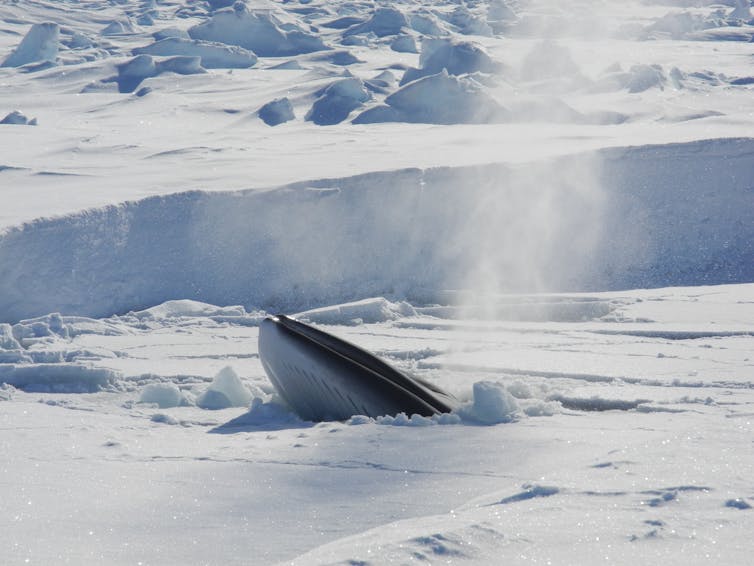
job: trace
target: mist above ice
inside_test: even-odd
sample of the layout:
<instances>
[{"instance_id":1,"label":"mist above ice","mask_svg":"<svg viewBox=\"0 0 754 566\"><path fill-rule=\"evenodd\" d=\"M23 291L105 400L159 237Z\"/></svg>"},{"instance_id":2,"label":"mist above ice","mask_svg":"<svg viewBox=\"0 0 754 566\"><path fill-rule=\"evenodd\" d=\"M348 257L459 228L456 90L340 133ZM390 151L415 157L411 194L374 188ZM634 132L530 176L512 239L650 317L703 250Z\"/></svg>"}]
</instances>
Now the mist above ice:
<instances>
[{"instance_id":1,"label":"mist above ice","mask_svg":"<svg viewBox=\"0 0 754 566\"><path fill-rule=\"evenodd\" d=\"M498 2L363 8L334 4L321 11L287 10L292 6L213 3L183 7L156 4L154 15L182 24L151 30L149 10L134 22L92 22L71 4L71 25L20 26L3 41L11 63L22 66L4 68L13 101L37 100L21 94L29 79L42 92L56 91L69 128L51 128L51 109L31 106L8 121L17 124L39 123L39 128L8 126L23 143L11 144L4 175L9 179L0 256L8 271L0 284L0 317L10 320L56 312L109 315L181 298L256 308L294 310L375 296L426 303L449 301L490 307L498 294L743 281L750 275L746 190L751 164L746 141L699 142L710 121L695 129L672 125L718 117L717 131L727 132L743 116L706 108L705 95L724 91L727 112L746 96L746 79L734 64L726 76L675 67L679 52L672 51L659 66L651 56L656 41L613 42L613 38L698 38L697 33L748 34L747 7L676 12L661 8L597 2ZM660 123L668 127L662 139L692 141L684 146L648 147ZM50 219L27 220L104 205L112 206ZM634 150L604 149L633 140L644 147ZM32 193L39 209L13 204L25 198ZM273 187L277 190L224 192L235 187ZM721 151L727 167L714 166ZM102 47L116 45L117 59Z\"/></svg>"}]
</instances>

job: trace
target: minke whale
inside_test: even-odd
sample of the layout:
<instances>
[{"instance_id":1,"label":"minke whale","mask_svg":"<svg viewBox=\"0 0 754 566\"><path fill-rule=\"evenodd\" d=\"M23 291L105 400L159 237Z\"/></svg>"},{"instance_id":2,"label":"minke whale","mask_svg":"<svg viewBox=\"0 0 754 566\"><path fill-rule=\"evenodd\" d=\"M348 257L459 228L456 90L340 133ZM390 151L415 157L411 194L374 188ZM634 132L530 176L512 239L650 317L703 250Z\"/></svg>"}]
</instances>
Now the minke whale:
<instances>
[{"instance_id":1,"label":"minke whale","mask_svg":"<svg viewBox=\"0 0 754 566\"><path fill-rule=\"evenodd\" d=\"M452 395L425 381L406 375L362 348L283 314L265 318L261 323L259 337L259 355L266 373L279 394L301 418L312 421L345 420L355 415L376 417L401 413L429 416L452 411L460 402Z\"/></svg>"}]
</instances>

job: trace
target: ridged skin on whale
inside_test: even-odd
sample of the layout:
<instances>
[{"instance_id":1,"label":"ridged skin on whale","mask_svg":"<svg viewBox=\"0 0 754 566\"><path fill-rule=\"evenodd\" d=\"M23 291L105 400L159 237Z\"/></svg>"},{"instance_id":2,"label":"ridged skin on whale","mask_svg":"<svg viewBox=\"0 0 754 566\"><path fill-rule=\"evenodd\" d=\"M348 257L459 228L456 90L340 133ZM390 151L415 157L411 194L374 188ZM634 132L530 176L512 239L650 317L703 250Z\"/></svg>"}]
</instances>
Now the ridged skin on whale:
<instances>
[{"instance_id":1,"label":"ridged skin on whale","mask_svg":"<svg viewBox=\"0 0 754 566\"><path fill-rule=\"evenodd\" d=\"M260 327L259 352L262 364L269 378L280 395L300 417L311 421L344 420L354 415L363 415L374 417L404 413L428 416L452 411L459 403L453 396L426 382L406 375L358 346L284 315L277 315L264 319Z\"/></svg>"}]
</instances>

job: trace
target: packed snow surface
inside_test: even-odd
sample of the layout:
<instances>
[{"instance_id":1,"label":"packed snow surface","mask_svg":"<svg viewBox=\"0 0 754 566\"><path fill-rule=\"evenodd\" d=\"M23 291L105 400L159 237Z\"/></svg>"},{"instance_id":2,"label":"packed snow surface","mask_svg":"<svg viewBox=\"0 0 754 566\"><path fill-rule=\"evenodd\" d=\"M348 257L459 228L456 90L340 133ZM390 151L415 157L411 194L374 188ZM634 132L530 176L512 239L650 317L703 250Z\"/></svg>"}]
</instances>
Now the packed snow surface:
<instances>
[{"instance_id":1,"label":"packed snow surface","mask_svg":"<svg viewBox=\"0 0 754 566\"><path fill-rule=\"evenodd\" d=\"M3 484L0 523L3 564L599 564L748 564L752 554L754 367L754 124L753 15L750 0L523 1L177 0L18 0L0 3L0 469ZM276 395L258 359L259 322L276 311L291 314L366 348L400 369L454 393L462 402L454 413L427 417L403 414L320 423L301 421Z\"/></svg>"},{"instance_id":2,"label":"packed snow surface","mask_svg":"<svg viewBox=\"0 0 754 566\"><path fill-rule=\"evenodd\" d=\"M457 413L429 418L402 414L373 419L356 415L346 422L313 423L301 421L277 399L258 359L256 314L217 319L223 309L162 307L176 316L149 318L135 314L93 321L53 316L2 328L2 352L21 352L30 359L0 363L1 468L7 483L1 517L8 563L72 561L79 563L162 563L162 556L183 563L264 563L327 564L411 562L420 554L430 561L451 555L460 564L491 564L503 557L555 563L649 562L663 555L672 564L686 563L690 552L720 563L743 564L748 561L754 463L751 450L754 331L754 284L602 293L479 297L481 305L499 307L495 318L460 317L452 306L391 303L382 297L299 314L328 323L325 329L373 351L396 366L446 388L464 400ZM64 335L63 330L87 324L92 332ZM24 338L32 327L46 339ZM43 535L28 525L45 525Z\"/></svg>"}]
</instances>

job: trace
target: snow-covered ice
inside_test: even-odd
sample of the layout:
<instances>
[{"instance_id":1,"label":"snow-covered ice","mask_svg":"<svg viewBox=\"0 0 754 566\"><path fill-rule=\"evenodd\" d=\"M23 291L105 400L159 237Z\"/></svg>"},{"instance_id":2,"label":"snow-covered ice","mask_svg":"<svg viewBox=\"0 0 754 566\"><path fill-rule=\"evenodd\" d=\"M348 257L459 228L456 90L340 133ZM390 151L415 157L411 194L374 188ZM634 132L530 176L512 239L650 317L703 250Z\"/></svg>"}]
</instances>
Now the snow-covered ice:
<instances>
[{"instance_id":1,"label":"snow-covered ice","mask_svg":"<svg viewBox=\"0 0 754 566\"><path fill-rule=\"evenodd\" d=\"M748 0L521 1L179 0L21 0L0 3L0 470L3 483L0 522L3 564L651 564L749 564L752 555L754 356L754 89L752 3ZM258 359L258 328L265 315L283 311L374 352L403 371L447 389L462 401L455 413L428 417L406 414L319 423L302 421L278 398Z\"/></svg>"}]
</instances>

